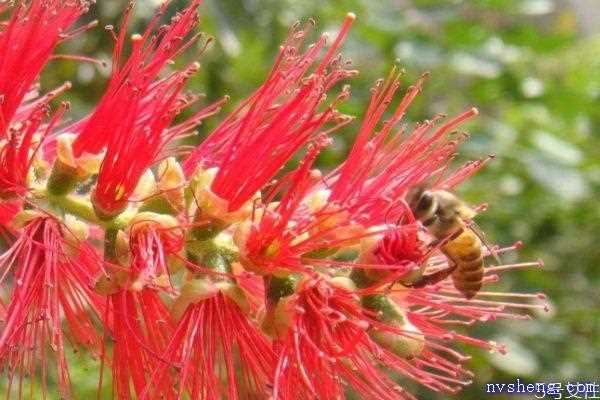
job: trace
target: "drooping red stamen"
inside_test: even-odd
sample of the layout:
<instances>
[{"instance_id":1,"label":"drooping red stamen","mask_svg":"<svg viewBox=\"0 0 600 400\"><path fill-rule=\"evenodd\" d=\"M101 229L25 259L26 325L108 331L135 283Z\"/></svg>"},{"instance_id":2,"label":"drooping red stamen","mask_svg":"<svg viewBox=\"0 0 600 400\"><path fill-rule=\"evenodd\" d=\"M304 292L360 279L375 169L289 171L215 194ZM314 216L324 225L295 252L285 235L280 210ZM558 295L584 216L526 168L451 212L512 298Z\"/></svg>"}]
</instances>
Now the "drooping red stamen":
<instances>
[{"instance_id":1,"label":"drooping red stamen","mask_svg":"<svg viewBox=\"0 0 600 400\"><path fill-rule=\"evenodd\" d=\"M130 277L130 288L135 291L147 287L151 287L164 290L171 287L168 257L177 253L183 248L185 236L181 228L174 225L172 227L162 226L154 220L146 220L138 216L135 223L131 225L129 242L131 258L129 271Z\"/></svg>"},{"instance_id":2,"label":"drooping red stamen","mask_svg":"<svg viewBox=\"0 0 600 400\"><path fill-rule=\"evenodd\" d=\"M395 372L436 391L453 393L468 382L461 379L469 375L460 365L431 352L426 341L424 350L414 358L408 359L395 354L370 339L369 332L374 329L402 338L412 339L417 334L377 320L375 314L365 310L359 305L357 296L350 291L333 286L321 279L317 279L296 294L290 309L296 314L287 334L279 339L275 347L279 349L279 363L275 376L274 399L283 400L298 398L338 399L343 396L347 384L363 399L415 399L387 373ZM298 386L305 389L299 396ZM371 361L377 360L380 367Z\"/></svg>"},{"instance_id":3,"label":"drooping red stamen","mask_svg":"<svg viewBox=\"0 0 600 400\"><path fill-rule=\"evenodd\" d=\"M112 362L113 386L118 399L125 399L140 398L147 385L156 383L151 381L153 371L169 361L162 355L171 338L175 326L168 309L156 290L145 288L140 291L123 290L110 296L110 302L113 318L111 324L114 343ZM168 398L172 398L174 383L170 376L165 376L157 385ZM136 396L132 395L132 389Z\"/></svg>"},{"instance_id":4,"label":"drooping red stamen","mask_svg":"<svg viewBox=\"0 0 600 400\"><path fill-rule=\"evenodd\" d=\"M163 363L169 363L162 355L171 338L175 323L161 295L174 292L170 276L167 258L181 250L184 240L183 232L176 225L176 221L167 220L175 226L164 226L153 219L154 213L140 213L130 226L129 245L129 267L120 271L127 274L120 290L110 296L110 308L113 320L105 322L111 329L114 338L112 367L114 390L119 399L132 399L131 385L137 399L148 385L151 373ZM172 393L174 383L166 376L160 386L168 398L168 393Z\"/></svg>"},{"instance_id":5,"label":"drooping red stamen","mask_svg":"<svg viewBox=\"0 0 600 400\"><path fill-rule=\"evenodd\" d=\"M275 361L270 344L254 324L235 302L223 294L219 294L189 306L180 321L164 354L165 359L171 362L162 364L154 373L141 400L153 399L165 394L165 386L160 384L172 373L170 365L177 365L177 399L187 398L185 392L192 398L200 398L208 400L217 400L226 396L228 399L259 398L263 396L272 382Z\"/></svg>"},{"instance_id":6,"label":"drooping red stamen","mask_svg":"<svg viewBox=\"0 0 600 400\"><path fill-rule=\"evenodd\" d=\"M307 154L296 171L291 175L289 189L283 196L281 200L274 210L267 210L255 226L253 225L244 244L243 255L260 267L266 273L270 273L276 268L284 267L293 270L297 266L299 271L304 269L297 257L299 253L292 251L293 241L301 231L291 231L288 226L291 219L313 182L310 178L310 170L320 150L320 146L311 146Z\"/></svg>"},{"instance_id":7,"label":"drooping red stamen","mask_svg":"<svg viewBox=\"0 0 600 400\"><path fill-rule=\"evenodd\" d=\"M47 394L48 359L52 351L57 364L58 385L61 395L69 398L70 384L65 345L65 338L68 334L71 344L95 352L101 341L94 322L101 311L101 299L90 290L94 274L101 268L97 256L89 245L82 243L79 247L79 255L75 257L69 253L58 222L53 219L43 217L32 220L23 230L10 249L0 257L0 283L11 273L15 282L6 311L6 319L0 339L0 363L8 376L9 394L15 377L21 393L24 377L42 376L42 392Z\"/></svg>"}]
</instances>

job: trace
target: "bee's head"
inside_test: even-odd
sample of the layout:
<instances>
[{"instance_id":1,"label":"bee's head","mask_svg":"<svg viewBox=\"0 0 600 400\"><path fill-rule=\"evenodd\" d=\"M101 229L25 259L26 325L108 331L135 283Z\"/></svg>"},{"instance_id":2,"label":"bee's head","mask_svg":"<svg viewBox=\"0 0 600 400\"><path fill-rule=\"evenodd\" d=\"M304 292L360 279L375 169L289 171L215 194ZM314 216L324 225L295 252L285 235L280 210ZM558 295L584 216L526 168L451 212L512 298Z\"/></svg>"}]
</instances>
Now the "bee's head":
<instances>
[{"instance_id":1,"label":"bee's head","mask_svg":"<svg viewBox=\"0 0 600 400\"><path fill-rule=\"evenodd\" d=\"M436 200L433 194L422 185L411 187L406 196L406 200L415 218L421 221L428 220L434 216L436 209Z\"/></svg>"}]
</instances>

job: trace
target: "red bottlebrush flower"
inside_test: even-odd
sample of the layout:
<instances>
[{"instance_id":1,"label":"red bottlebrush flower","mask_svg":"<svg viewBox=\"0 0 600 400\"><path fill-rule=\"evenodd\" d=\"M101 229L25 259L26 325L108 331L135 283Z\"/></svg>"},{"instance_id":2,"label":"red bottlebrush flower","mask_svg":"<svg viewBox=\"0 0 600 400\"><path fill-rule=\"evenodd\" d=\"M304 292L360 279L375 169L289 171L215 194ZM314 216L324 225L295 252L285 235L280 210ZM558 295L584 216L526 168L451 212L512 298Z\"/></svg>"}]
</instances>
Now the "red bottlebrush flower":
<instances>
[{"instance_id":1,"label":"red bottlebrush flower","mask_svg":"<svg viewBox=\"0 0 600 400\"><path fill-rule=\"evenodd\" d=\"M188 77L198 69L198 64L194 64L185 71L177 74L177 79L167 80L156 86L152 94L153 100L147 107L146 111L150 110L147 120L136 120L140 100L135 88L127 97L123 98L123 125L115 121L114 133L108 145L106 154L102 162L98 176L98 181L92 197L95 208L100 217L112 217L121 212L125 208L143 173L158 160L159 155L167 143L173 138L167 129L185 102L179 95Z\"/></svg>"},{"instance_id":2,"label":"red bottlebrush flower","mask_svg":"<svg viewBox=\"0 0 600 400\"><path fill-rule=\"evenodd\" d=\"M229 399L256 398L263 398L271 385L275 362L274 356L269 342L248 317L247 310L243 310L238 303L217 288L218 283L211 290L210 296L206 293L198 294L194 288L188 293L184 287L182 296L193 296L185 300L187 306L173 334L171 342L166 349L164 357L168 362L161 365L154 373L146 391L140 398L145 400L157 398L163 394L166 386L161 383L169 374L173 365L177 367L177 399L187 398L185 392L193 399L217 400L225 397Z\"/></svg>"},{"instance_id":3,"label":"red bottlebrush flower","mask_svg":"<svg viewBox=\"0 0 600 400\"><path fill-rule=\"evenodd\" d=\"M74 156L79 157L85 152L93 154L99 153L116 137L121 136L121 132L125 132L128 137L134 136L126 129L121 131L121 125L132 126L143 112L147 119L152 113L144 113L144 109L148 107L155 111L161 110L160 100L156 98L156 93L168 98L170 91L161 94L161 90L169 89L175 82L167 83L155 82L158 75L167 63L197 40L198 34L186 39L198 21L197 10L202 0L193 0L187 8L173 18L170 25L161 27L158 35L153 34L169 3L164 2L151 20L143 34L134 34L131 38L133 45L128 59L122 65L122 60L127 37L127 25L133 11L133 2L125 12L118 35L114 34L112 25L107 27L115 42L112 60L112 74L105 93L95 109L90 115L67 130L79 134L73 145ZM182 79L172 77L169 81ZM141 104L144 97L146 102Z\"/></svg>"},{"instance_id":4,"label":"red bottlebrush flower","mask_svg":"<svg viewBox=\"0 0 600 400\"><path fill-rule=\"evenodd\" d=\"M160 296L157 290L149 288L144 288L138 291L126 290L120 291L110 296L110 306L112 321L104 320L105 324L111 326L112 330L113 351L112 364L113 387L116 398L121 399L141 398L146 386L151 383L151 374L159 366L169 362L162 355L174 331L174 325L169 311ZM165 376L158 385L167 394L173 391L174 382L170 376ZM130 392L133 386L135 396Z\"/></svg>"},{"instance_id":5,"label":"red bottlebrush flower","mask_svg":"<svg viewBox=\"0 0 600 400\"><path fill-rule=\"evenodd\" d=\"M312 256L319 251L336 248L390 230L388 218L413 218L402 197L410 187L439 173L456 151L460 140L449 135L457 125L476 114L476 110L470 110L448 122L432 133L429 132L435 122L428 121L418 127L409 135L405 137L399 133L392 135L392 129L402 118L408 106L421 89L422 80L410 88L396 109L392 118L386 121L379 132L375 129L399 87L399 76L394 69L387 82L378 82L365 118L347 161L339 168L322 179L318 171L310 171L310 158L315 158L316 154L308 155L303 166L278 185L278 190L286 190L278 204L262 214L259 222L246 228L241 245L243 255L255 259L251 263L260 264L265 271L269 271L269 265L296 270L305 269L302 258L318 263ZM276 194L271 194L264 203L268 203Z\"/></svg>"},{"instance_id":6,"label":"red bottlebrush flower","mask_svg":"<svg viewBox=\"0 0 600 400\"><path fill-rule=\"evenodd\" d=\"M70 36L67 30L89 7L89 2L81 0L34 0L27 3L18 3L12 13L10 20L4 25L0 34L0 58L2 62L0 66L0 93L2 93L0 104L0 139L5 137L16 113L27 95L31 90L41 71L50 58L57 44Z\"/></svg>"},{"instance_id":7,"label":"red bottlebrush flower","mask_svg":"<svg viewBox=\"0 0 600 400\"><path fill-rule=\"evenodd\" d=\"M401 120L410 104L422 89L423 78L410 87L394 111L393 116L385 121L378 131L376 128L399 87L399 75L394 68L387 81L379 81L376 85L364 120L348 158L343 165L325 178L331 192L327 201L349 207L351 213L369 225L385 223L390 214L390 209L397 205L401 198L411 186L435 176L444 170L463 138L452 135L455 128L478 113L476 109L469 110L447 122L437 129L431 132L434 125L441 117L420 124L407 136L402 135L402 130L392 135L394 128Z\"/></svg>"},{"instance_id":8,"label":"red bottlebrush flower","mask_svg":"<svg viewBox=\"0 0 600 400\"><path fill-rule=\"evenodd\" d=\"M74 249L75 243L66 243L66 236L72 233L60 226L57 220L47 217L39 217L29 221L9 250L0 256L0 274L3 282L12 271L14 284L6 311L6 320L0 338L0 363L8 376L9 394L17 376L18 393L22 391L23 378L36 376L39 372L42 377L42 390L45 396L48 367L49 349L53 352L57 363L58 385L62 396L69 397L70 386L65 344L67 333L71 344L95 351L101 342L95 327L96 311L102 300L91 290L92 279L100 265L93 249L84 243L77 243L78 250ZM78 251L78 256L73 255L73 251Z\"/></svg>"},{"instance_id":9,"label":"red bottlebrush flower","mask_svg":"<svg viewBox=\"0 0 600 400\"><path fill-rule=\"evenodd\" d=\"M7 227L13 219L16 214L20 208L20 204L17 202L0 202L0 227Z\"/></svg>"},{"instance_id":10,"label":"red bottlebrush flower","mask_svg":"<svg viewBox=\"0 0 600 400\"><path fill-rule=\"evenodd\" d=\"M88 6L84 0L29 0L15 7L0 4L0 14L11 7L15 11L0 33L0 286L0 371L5 372L8 394L21 396L28 378L35 393L34 377L40 376L42 397L46 396L49 371L56 371L59 396L71 398L66 349L69 343L100 356L100 391L106 362L111 373L114 398L122 399L344 399L348 392L363 399L415 399L401 385L401 378L442 393L456 394L473 376L462 366L467 357L452 349L451 341L502 352L503 346L456 332L453 328L498 318L525 319L519 311L544 307L530 301L544 296L487 291L487 285L498 280L498 272L540 264L526 263L485 267L483 261L494 249L485 249L469 218L477 214L449 191L477 171L487 160L474 161L448 174L449 163L465 136L452 131L478 113L473 108L435 128L441 116L423 122L406 134L397 126L422 87L424 77L408 90L394 110L388 110L401 85L395 68L387 80L377 82L348 160L326 175L313 168L320 150L332 143L329 134L352 120L335 109L350 94L347 85L330 101L326 96L340 81L356 74L338 52L355 17L349 13L329 48L324 35L313 45L303 46L313 23L293 27L266 81L221 123L180 165L175 156L188 149L169 146L219 109L225 98L174 124L176 117L201 97L183 92L186 82L200 64L165 73L168 65L195 42L200 0L193 0L165 26L159 24L170 2L165 0L142 34L126 35L134 3L127 8L119 30L106 26L115 42L110 80L100 102L86 118L57 130L67 102L50 118L49 102L69 87L68 83L40 97L35 79L44 65L51 56L56 44L94 24L68 32L64 31ZM289 173L280 172L301 148L307 151L299 165ZM104 341L96 330L104 328Z\"/></svg>"},{"instance_id":11,"label":"red bottlebrush flower","mask_svg":"<svg viewBox=\"0 0 600 400\"><path fill-rule=\"evenodd\" d=\"M311 73L310 68L317 62L319 54L325 45L325 35L302 54L300 48L308 32L308 26L302 30L294 29L282 47L274 66L265 83L235 109L190 155L184 162L183 167L187 176L191 176L198 166L206 171L215 168L206 186L197 196L202 209L221 208L215 217L221 217L229 212L236 211L250 200L260 188L267 184L295 152L320 133L326 123L333 120L339 125L347 123L349 119L340 117L334 108L335 102L321 112L317 109L323 101L328 90L339 81L356 73L346 70L340 57L333 57L343 41L354 18L350 13L333 44ZM254 171L250 177L246 172L250 170Z\"/></svg>"},{"instance_id":12,"label":"red bottlebrush flower","mask_svg":"<svg viewBox=\"0 0 600 400\"><path fill-rule=\"evenodd\" d=\"M321 176L319 171L312 170L311 168L321 148L330 142L326 140L321 140L309 147L308 152L298 169L287 175L265 198L263 204L255 204L255 209L251 219L238 226L234 237L245 267L260 274L270 274L282 269L290 271L308 271L321 262L331 265L331 259L318 260L335 253L341 246L357 244L363 238L390 229L383 226L367 232L363 226L356 225L346 209L327 206L320 195ZM280 201L270 204L270 201L277 195L281 195Z\"/></svg>"},{"instance_id":13,"label":"red bottlebrush flower","mask_svg":"<svg viewBox=\"0 0 600 400\"><path fill-rule=\"evenodd\" d=\"M22 195L30 188L29 175L44 140L60 120L68 107L68 103L63 103L59 109L48 122L44 124L44 119L48 113L47 104L55 97L71 86L66 84L40 98L24 104L21 108L30 110L30 112L14 123L7 130L5 139L0 142L0 197L13 197L17 195Z\"/></svg>"},{"instance_id":14,"label":"red bottlebrush flower","mask_svg":"<svg viewBox=\"0 0 600 400\"><path fill-rule=\"evenodd\" d=\"M291 174L289 189L275 206L261 211L257 216L256 209L252 219L245 222L237 228L235 238L246 268L250 268L261 274L270 274L279 268L283 268L296 271L302 271L306 269L299 256L315 249L314 247L300 246L307 235L308 226L315 226L314 221L308 219L307 207L302 207L301 202L310 187L312 187L313 181L310 177L311 168L320 150L320 146L311 146L308 152L298 169ZM304 211L307 218L298 222L299 218L292 222L292 217L297 216ZM316 249L327 246L322 245Z\"/></svg>"},{"instance_id":15,"label":"red bottlebrush flower","mask_svg":"<svg viewBox=\"0 0 600 400\"><path fill-rule=\"evenodd\" d=\"M276 313L288 313L287 318L279 317L279 321L286 321L287 326L280 326L275 346L278 350L279 361L275 377L273 398L279 400L297 398L344 399L346 386L350 386L362 399L415 399L388 374L396 373L439 391L452 392L464 382L459 379L469 375L462 368L431 352L427 338L403 315L399 315L401 320L393 322L381 322L375 313L362 307L356 294L349 288L337 287L320 277L303 283L296 293L288 298L280 299L285 304L277 306ZM379 335L377 340L371 337L374 331ZM303 387L304 391L297 389Z\"/></svg>"},{"instance_id":16,"label":"red bottlebrush flower","mask_svg":"<svg viewBox=\"0 0 600 400\"><path fill-rule=\"evenodd\" d=\"M530 319L530 315L522 314L524 310L548 310L548 304L539 304L539 300L545 300L545 295L539 293L535 294L514 293L489 290L485 290L488 285L498 282L501 273L511 270L541 267L544 263L538 261L485 267L484 272L483 289L478 292L473 299L467 300L455 287L452 279L448 278L435 285L427 286L421 289L409 289L398 287L394 290L392 296L403 306L407 307L410 311L409 315L416 325L439 346L443 342L453 340L480 347L497 352L505 352L504 347L496 343L483 340L460 334L454 331L455 326L467 326L498 319L511 319L515 320ZM429 259L429 263L424 273L428 274L449 267L447 258L443 256L436 256ZM515 245L495 250L497 254L516 250L522 246L519 241ZM490 255L488 250L485 255Z\"/></svg>"},{"instance_id":17,"label":"red bottlebrush flower","mask_svg":"<svg viewBox=\"0 0 600 400\"><path fill-rule=\"evenodd\" d=\"M147 287L164 288L170 286L169 277L168 257L177 253L183 248L185 235L183 230L177 226L177 221L173 218L158 214L144 212L138 214L131 223L129 243L130 245L131 259L130 263L131 289L135 291Z\"/></svg>"},{"instance_id":18,"label":"red bottlebrush flower","mask_svg":"<svg viewBox=\"0 0 600 400\"><path fill-rule=\"evenodd\" d=\"M110 327L113 337L113 355L112 366L114 391L119 399L131 399L131 382L137 398L140 396L147 384L151 373L161 361L161 355L170 339L174 326L170 313L160 296L162 292L174 292L169 277L168 257L181 250L184 240L183 232L177 226L177 222L173 217L146 212L138 214L131 222L130 227L128 254L120 254L122 245L115 243L117 261L128 263L129 267L112 266L113 271L112 278L119 284L110 291L110 315L105 316L105 324ZM173 383L165 379L163 383L165 388L172 388ZM117 237L116 242L126 240L121 237ZM103 288L97 284L97 289Z\"/></svg>"},{"instance_id":19,"label":"red bottlebrush flower","mask_svg":"<svg viewBox=\"0 0 600 400\"><path fill-rule=\"evenodd\" d=\"M181 134L182 128L194 126L201 120L217 112L220 106L220 102L206 108L191 118L192 122L188 121L176 126L171 129L167 129L175 117L186 104L187 100L179 95L186 81L198 68L199 64L194 64L186 70L175 75L172 79L163 81L152 89L152 103L145 106L144 118L139 118L135 121L136 114L140 109L140 105L131 104L131 108L123 104L128 114L123 125L115 126L114 134L109 143L99 171L97 184L92 196L92 200L97 213L101 217L112 217L124 210L140 179L144 172L158 160L164 147L174 138L176 134ZM137 102L135 93L130 93L125 102Z\"/></svg>"},{"instance_id":20,"label":"red bottlebrush flower","mask_svg":"<svg viewBox=\"0 0 600 400\"><path fill-rule=\"evenodd\" d=\"M73 143L73 157L78 158L85 154L96 154L106 148L106 154L103 159L98 176L98 182L92 196L95 209L100 217L110 218L123 211L142 174L156 161L167 143L177 135L181 134L204 118L218 111L220 102L192 116L188 122L177 126L172 130L168 129L175 116L197 98L183 96L182 91L187 80L200 66L195 62L183 71L177 72L166 78L157 81L158 75L166 64L194 42L198 35L185 40L197 22L197 10L200 0L192 2L184 11L173 18L171 24L160 28L158 35L152 35L161 15L166 9L168 3L164 3L143 34L134 34L131 38L133 45L127 61L121 66L122 53L125 46L127 23L133 7L127 10L119 34L113 36L116 42L113 58L112 75L106 92L93 113L88 117L68 128L66 132L76 133L77 137Z\"/></svg>"}]
</instances>

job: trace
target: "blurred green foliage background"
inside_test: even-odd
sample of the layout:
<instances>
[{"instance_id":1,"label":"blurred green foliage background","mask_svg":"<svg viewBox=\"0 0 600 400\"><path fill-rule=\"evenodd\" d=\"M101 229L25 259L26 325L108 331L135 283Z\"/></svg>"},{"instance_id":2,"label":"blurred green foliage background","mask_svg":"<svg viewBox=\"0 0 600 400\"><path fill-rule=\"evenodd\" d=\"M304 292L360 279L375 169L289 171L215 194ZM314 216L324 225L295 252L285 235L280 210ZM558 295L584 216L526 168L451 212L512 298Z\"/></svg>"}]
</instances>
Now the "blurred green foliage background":
<instances>
[{"instance_id":1,"label":"blurred green foliage background","mask_svg":"<svg viewBox=\"0 0 600 400\"><path fill-rule=\"evenodd\" d=\"M369 96L369 88L377 78L385 76L395 61L406 70L404 82L405 88L426 70L432 72L424 92L411 108L407 121L414 122L441 112L451 115L475 105L482 114L468 128L473 138L462 148L461 160L495 153L498 157L459 190L470 203L489 202L490 208L478 220L493 242L508 244L520 239L526 243L520 259L544 259L545 269L506 274L501 285L516 291L543 292L549 296L552 310L527 323L489 322L472 333L508 344L509 354L504 356L468 349L474 359L467 365L477 373L473 385L458 397L462 399L481 399L487 382L521 380L559 382L600 380L600 207L597 200L600 195L600 2L593 0L386 0L382 1L364 0L206 0L202 8L201 29L217 39L201 59L203 69L190 88L205 93L210 101L228 93L232 98L229 108L251 92L266 76L279 46L294 20L314 17L318 31L335 31L348 10L358 15L343 52L362 73L351 81L353 96L342 108L347 113L361 116ZM109 70L88 64L57 60L47 68L42 82L45 89L68 79L75 86L68 96L75 116L83 114L101 95ZM93 55L108 60L112 43L107 33L100 27L64 45L63 52ZM330 167L344 156L358 125L357 121L337 135L337 144L320 158L322 168ZM88 17L100 19L100 26L117 23L126 1L99 0ZM77 392L83 396L94 391L97 377L83 366L73 376ZM158 1L139 1L131 32L141 29ZM422 399L440 399L445 397L422 390L417 392ZM215 122L208 122L200 131L205 134ZM170 10L182 7L186 1L178 0Z\"/></svg>"}]
</instances>

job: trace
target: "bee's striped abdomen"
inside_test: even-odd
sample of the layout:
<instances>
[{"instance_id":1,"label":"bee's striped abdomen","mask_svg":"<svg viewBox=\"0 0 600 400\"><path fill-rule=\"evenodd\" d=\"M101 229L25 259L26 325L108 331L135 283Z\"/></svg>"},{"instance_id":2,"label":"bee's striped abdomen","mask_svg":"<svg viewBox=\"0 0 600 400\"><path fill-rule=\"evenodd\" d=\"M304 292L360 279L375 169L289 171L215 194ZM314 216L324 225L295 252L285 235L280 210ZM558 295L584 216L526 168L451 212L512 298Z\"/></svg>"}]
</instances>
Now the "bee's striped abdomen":
<instances>
[{"instance_id":1,"label":"bee's striped abdomen","mask_svg":"<svg viewBox=\"0 0 600 400\"><path fill-rule=\"evenodd\" d=\"M484 274L484 265L481 240L469 229L464 229L455 239L451 240L442 247L442 250L457 266L451 276L455 287L460 292L468 299L474 297L481 288Z\"/></svg>"}]
</instances>

